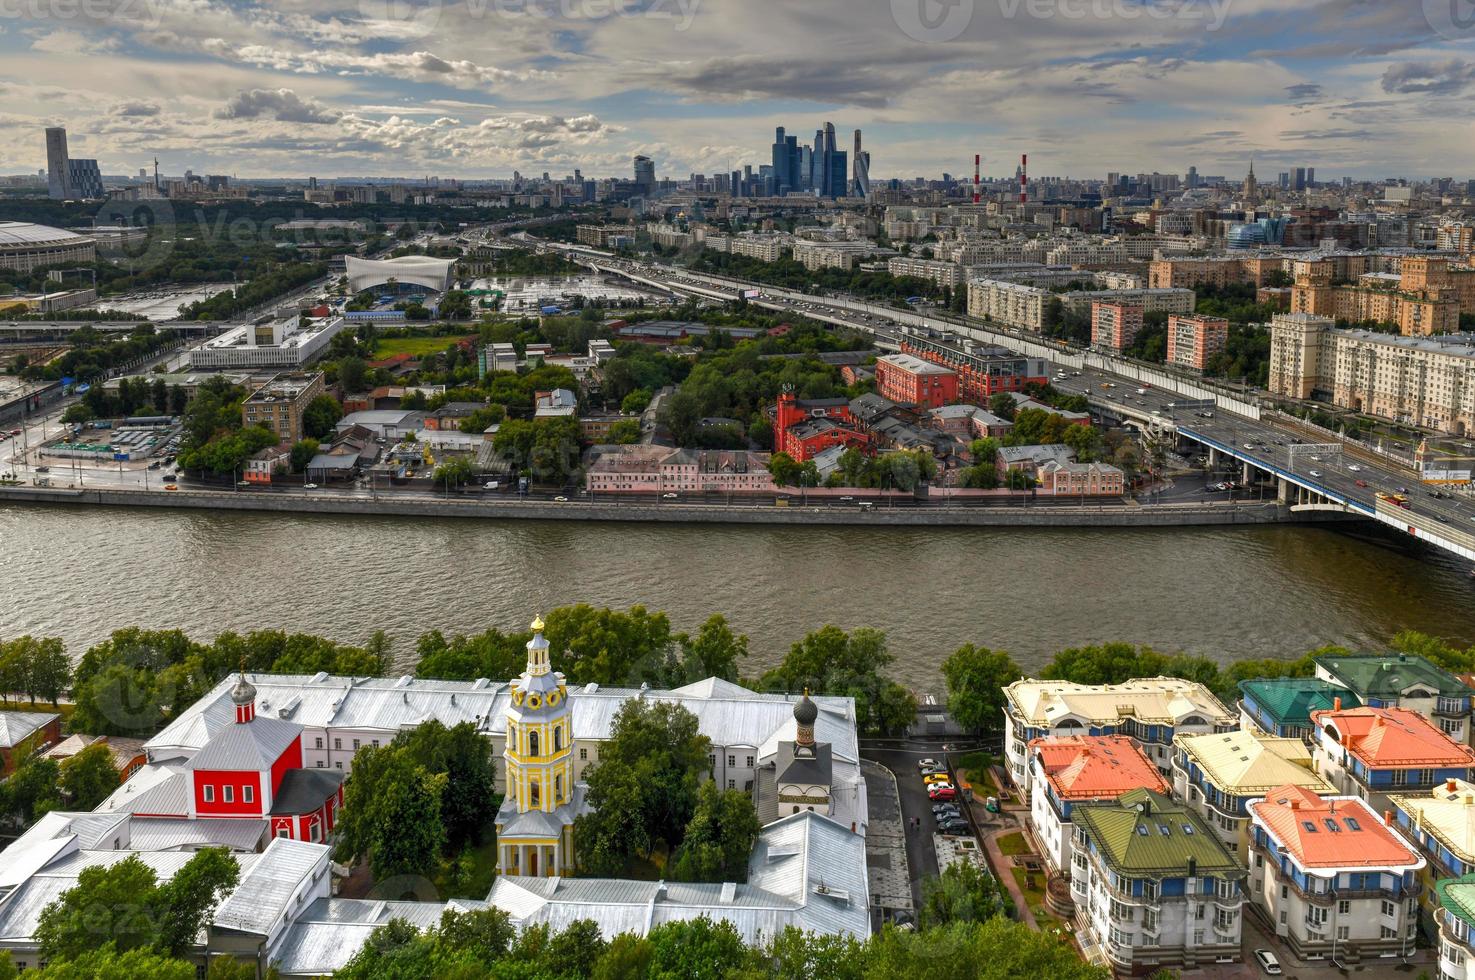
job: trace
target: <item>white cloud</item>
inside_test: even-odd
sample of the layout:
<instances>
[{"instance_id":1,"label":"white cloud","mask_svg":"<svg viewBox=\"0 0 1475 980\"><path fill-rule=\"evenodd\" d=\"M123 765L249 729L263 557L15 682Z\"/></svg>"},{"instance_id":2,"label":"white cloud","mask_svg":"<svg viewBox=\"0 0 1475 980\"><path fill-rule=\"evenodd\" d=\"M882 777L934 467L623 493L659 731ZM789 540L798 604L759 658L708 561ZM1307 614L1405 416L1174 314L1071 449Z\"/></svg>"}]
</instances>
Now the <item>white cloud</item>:
<instances>
[{"instance_id":1,"label":"white cloud","mask_svg":"<svg viewBox=\"0 0 1475 980\"><path fill-rule=\"evenodd\" d=\"M240 92L214 113L217 119L256 119L264 116L283 122L314 124L328 124L338 120L339 114L314 101L304 99L291 89L282 88L274 90L256 89Z\"/></svg>"}]
</instances>

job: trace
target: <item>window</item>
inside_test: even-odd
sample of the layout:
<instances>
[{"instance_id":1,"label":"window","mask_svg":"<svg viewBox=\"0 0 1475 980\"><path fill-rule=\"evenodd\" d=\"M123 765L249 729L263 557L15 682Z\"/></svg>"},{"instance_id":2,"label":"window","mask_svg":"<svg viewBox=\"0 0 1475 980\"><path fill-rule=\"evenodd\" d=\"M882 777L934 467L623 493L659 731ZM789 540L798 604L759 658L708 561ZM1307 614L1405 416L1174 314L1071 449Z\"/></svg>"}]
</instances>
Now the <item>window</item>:
<instances>
[{"instance_id":1,"label":"window","mask_svg":"<svg viewBox=\"0 0 1475 980\"><path fill-rule=\"evenodd\" d=\"M227 785L222 788L222 798L224 803L234 803L234 787L230 785Z\"/></svg>"},{"instance_id":2,"label":"window","mask_svg":"<svg viewBox=\"0 0 1475 980\"><path fill-rule=\"evenodd\" d=\"M533 807L540 807L540 783L536 780L529 781L529 791L530 805Z\"/></svg>"},{"instance_id":3,"label":"window","mask_svg":"<svg viewBox=\"0 0 1475 980\"><path fill-rule=\"evenodd\" d=\"M735 789L735 779L729 777L726 782L727 783L726 788L730 790Z\"/></svg>"},{"instance_id":4,"label":"window","mask_svg":"<svg viewBox=\"0 0 1475 980\"><path fill-rule=\"evenodd\" d=\"M579 756L581 761L587 761L587 749L581 748L579 751Z\"/></svg>"},{"instance_id":5,"label":"window","mask_svg":"<svg viewBox=\"0 0 1475 980\"><path fill-rule=\"evenodd\" d=\"M750 769L754 767L755 763L755 757L750 755L746 757L745 766Z\"/></svg>"},{"instance_id":6,"label":"window","mask_svg":"<svg viewBox=\"0 0 1475 980\"><path fill-rule=\"evenodd\" d=\"M1341 826L1337 823L1335 819L1329 818L1324 818L1324 824L1329 832L1333 833L1337 833L1341 832Z\"/></svg>"},{"instance_id":7,"label":"window","mask_svg":"<svg viewBox=\"0 0 1475 980\"><path fill-rule=\"evenodd\" d=\"M288 827L284 826L277 827L276 837L280 838L290 838L290 831Z\"/></svg>"},{"instance_id":8,"label":"window","mask_svg":"<svg viewBox=\"0 0 1475 980\"><path fill-rule=\"evenodd\" d=\"M562 727L556 725L553 730L554 753L562 751Z\"/></svg>"},{"instance_id":9,"label":"window","mask_svg":"<svg viewBox=\"0 0 1475 980\"><path fill-rule=\"evenodd\" d=\"M339 770L343 770L343 765L341 761L337 761L335 764L335 768Z\"/></svg>"},{"instance_id":10,"label":"window","mask_svg":"<svg viewBox=\"0 0 1475 980\"><path fill-rule=\"evenodd\" d=\"M735 756L730 753L727 757L727 766L731 768L736 767Z\"/></svg>"},{"instance_id":11,"label":"window","mask_svg":"<svg viewBox=\"0 0 1475 980\"><path fill-rule=\"evenodd\" d=\"M371 743L372 747L376 748L380 748L380 739L374 739Z\"/></svg>"},{"instance_id":12,"label":"window","mask_svg":"<svg viewBox=\"0 0 1475 980\"><path fill-rule=\"evenodd\" d=\"M536 757L540 755L540 741L538 732L533 731L528 733L528 751L530 756Z\"/></svg>"},{"instance_id":13,"label":"window","mask_svg":"<svg viewBox=\"0 0 1475 980\"><path fill-rule=\"evenodd\" d=\"M1355 832L1360 832L1360 825L1356 818L1350 817L1344 818L1344 822L1349 830Z\"/></svg>"},{"instance_id":14,"label":"window","mask_svg":"<svg viewBox=\"0 0 1475 980\"><path fill-rule=\"evenodd\" d=\"M1336 938L1339 940L1345 941L1350 939L1350 927L1346 926L1338 926L1336 932Z\"/></svg>"},{"instance_id":15,"label":"window","mask_svg":"<svg viewBox=\"0 0 1475 980\"><path fill-rule=\"evenodd\" d=\"M1382 915L1389 917L1396 917L1398 909L1395 903L1384 899L1381 904Z\"/></svg>"},{"instance_id":16,"label":"window","mask_svg":"<svg viewBox=\"0 0 1475 980\"><path fill-rule=\"evenodd\" d=\"M315 748L319 749L323 748L323 737L315 737Z\"/></svg>"},{"instance_id":17,"label":"window","mask_svg":"<svg viewBox=\"0 0 1475 980\"><path fill-rule=\"evenodd\" d=\"M1380 929L1380 937L1385 940L1398 938L1396 930L1386 926L1382 926Z\"/></svg>"},{"instance_id":18,"label":"window","mask_svg":"<svg viewBox=\"0 0 1475 980\"><path fill-rule=\"evenodd\" d=\"M341 738L335 737L334 740L334 750L342 750L342 742Z\"/></svg>"},{"instance_id":19,"label":"window","mask_svg":"<svg viewBox=\"0 0 1475 980\"><path fill-rule=\"evenodd\" d=\"M356 738L352 740L353 751L357 752L360 748L361 744L361 739Z\"/></svg>"},{"instance_id":20,"label":"window","mask_svg":"<svg viewBox=\"0 0 1475 980\"><path fill-rule=\"evenodd\" d=\"M203 800L207 803L214 803L214 787L211 785L205 785L203 788Z\"/></svg>"},{"instance_id":21,"label":"window","mask_svg":"<svg viewBox=\"0 0 1475 980\"><path fill-rule=\"evenodd\" d=\"M254 803L254 787L250 785L244 785L242 791L242 803Z\"/></svg>"},{"instance_id":22,"label":"window","mask_svg":"<svg viewBox=\"0 0 1475 980\"><path fill-rule=\"evenodd\" d=\"M555 774L555 803L561 803L564 797L562 774Z\"/></svg>"},{"instance_id":23,"label":"window","mask_svg":"<svg viewBox=\"0 0 1475 980\"><path fill-rule=\"evenodd\" d=\"M1403 770L1393 770L1391 774L1391 782L1393 786L1402 786L1406 785L1407 779L1407 772Z\"/></svg>"},{"instance_id":24,"label":"window","mask_svg":"<svg viewBox=\"0 0 1475 980\"><path fill-rule=\"evenodd\" d=\"M317 820L315 819L311 822L309 831L310 835L311 842L319 842L321 839L321 828Z\"/></svg>"},{"instance_id":25,"label":"window","mask_svg":"<svg viewBox=\"0 0 1475 980\"><path fill-rule=\"evenodd\" d=\"M1346 915L1350 914L1351 908L1351 902L1348 900L1340 900L1338 904L1338 915Z\"/></svg>"},{"instance_id":26,"label":"window","mask_svg":"<svg viewBox=\"0 0 1475 980\"><path fill-rule=\"evenodd\" d=\"M1308 906L1307 913L1307 924L1316 927L1320 927L1324 925L1327 919L1327 909L1319 906Z\"/></svg>"}]
</instances>

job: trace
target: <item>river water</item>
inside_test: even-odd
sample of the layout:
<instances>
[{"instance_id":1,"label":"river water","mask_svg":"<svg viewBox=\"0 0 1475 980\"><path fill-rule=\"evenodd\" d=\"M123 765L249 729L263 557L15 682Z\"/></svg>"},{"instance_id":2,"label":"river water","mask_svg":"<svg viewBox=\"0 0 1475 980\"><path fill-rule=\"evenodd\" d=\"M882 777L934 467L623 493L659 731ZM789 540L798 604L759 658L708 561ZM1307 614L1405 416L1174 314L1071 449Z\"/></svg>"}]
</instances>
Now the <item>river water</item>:
<instances>
[{"instance_id":1,"label":"river water","mask_svg":"<svg viewBox=\"0 0 1475 980\"><path fill-rule=\"evenodd\" d=\"M892 529L502 522L0 506L0 639L26 634L61 636L74 658L118 626L179 627L205 640L225 629L284 628L358 643L381 626L396 639L396 654L407 662L419 633L520 629L538 613L575 602L666 611L677 629L692 629L719 611L751 639L748 673L772 664L804 633L825 624L885 629L898 660L897 677L923 691L941 692L939 664L950 651L967 642L1009 650L1029 670L1067 646L1120 639L1224 660L1268 656L1290 658L1327 643L1374 650L1405 627L1475 643L1475 583L1461 566L1435 555L1315 527L1176 529Z\"/></svg>"}]
</instances>

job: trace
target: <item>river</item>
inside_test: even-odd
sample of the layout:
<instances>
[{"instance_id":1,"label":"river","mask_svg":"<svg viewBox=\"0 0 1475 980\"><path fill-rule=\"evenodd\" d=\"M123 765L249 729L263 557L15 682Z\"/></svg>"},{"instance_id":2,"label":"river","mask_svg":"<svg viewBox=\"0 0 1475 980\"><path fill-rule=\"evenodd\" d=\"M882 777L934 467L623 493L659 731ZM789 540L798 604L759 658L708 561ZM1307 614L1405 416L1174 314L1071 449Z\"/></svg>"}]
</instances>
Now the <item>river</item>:
<instances>
[{"instance_id":1,"label":"river","mask_svg":"<svg viewBox=\"0 0 1475 980\"><path fill-rule=\"evenodd\" d=\"M74 658L118 626L179 627L205 640L226 629L283 628L359 643L381 626L396 639L395 651L405 668L419 633L521 629L536 613L575 602L666 611L677 629L693 629L715 611L751 638L749 672L771 665L803 634L824 624L886 630L901 679L922 691L942 691L938 665L950 651L967 642L1010 650L1026 669L1037 668L1060 648L1117 639L1202 654L1219 661L1265 656L1289 658L1326 643L1375 650L1405 627L1475 643L1475 583L1460 566L1435 555L1315 527L1172 529L901 529L543 523L0 506L0 639L25 634L61 636Z\"/></svg>"}]
</instances>

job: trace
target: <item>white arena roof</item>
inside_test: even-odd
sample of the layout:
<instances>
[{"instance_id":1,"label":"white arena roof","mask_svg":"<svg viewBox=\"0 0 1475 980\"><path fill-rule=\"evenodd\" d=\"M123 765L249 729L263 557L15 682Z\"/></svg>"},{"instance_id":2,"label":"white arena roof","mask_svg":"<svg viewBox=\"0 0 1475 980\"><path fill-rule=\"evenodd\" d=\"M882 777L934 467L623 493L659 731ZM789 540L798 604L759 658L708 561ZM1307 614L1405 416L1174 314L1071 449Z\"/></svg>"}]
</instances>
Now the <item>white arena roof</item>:
<instances>
[{"instance_id":1,"label":"white arena roof","mask_svg":"<svg viewBox=\"0 0 1475 980\"><path fill-rule=\"evenodd\" d=\"M63 229L26 222L0 221L0 248L30 247L49 245L82 245L93 241L84 236Z\"/></svg>"}]
</instances>

